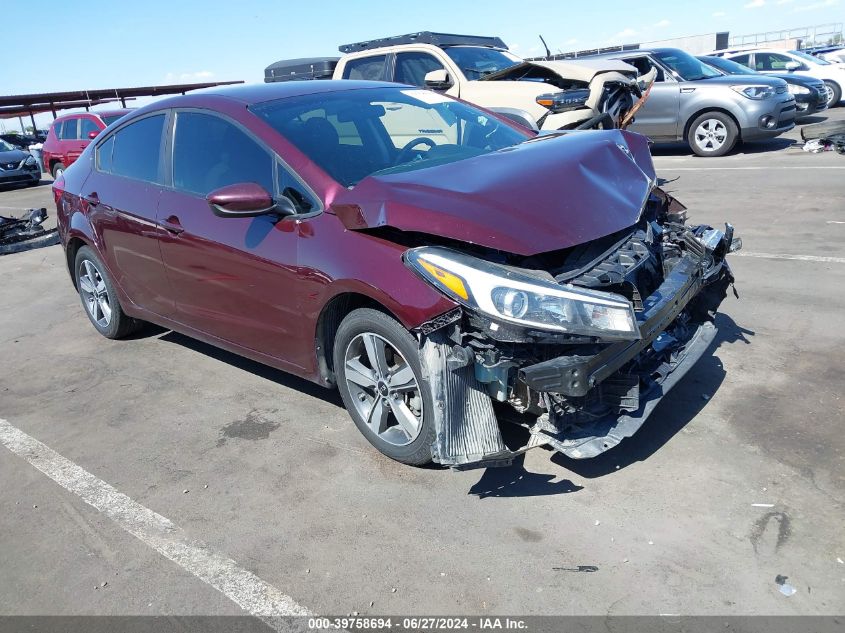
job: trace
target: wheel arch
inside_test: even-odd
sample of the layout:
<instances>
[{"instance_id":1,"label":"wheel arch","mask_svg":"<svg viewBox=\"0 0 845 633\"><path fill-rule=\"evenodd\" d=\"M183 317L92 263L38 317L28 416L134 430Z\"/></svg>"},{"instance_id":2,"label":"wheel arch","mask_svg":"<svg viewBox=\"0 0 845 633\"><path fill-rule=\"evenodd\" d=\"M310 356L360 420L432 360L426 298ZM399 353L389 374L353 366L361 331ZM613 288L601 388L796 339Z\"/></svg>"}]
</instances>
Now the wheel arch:
<instances>
[{"instance_id":1,"label":"wheel arch","mask_svg":"<svg viewBox=\"0 0 845 633\"><path fill-rule=\"evenodd\" d=\"M402 320L385 305L369 295L354 291L346 291L333 296L323 307L317 319L315 335L315 348L319 381L330 387L336 386L333 363L333 351L336 334L339 326L345 317L353 311L360 308L370 308L386 314L401 324Z\"/></svg>"},{"instance_id":2,"label":"wheel arch","mask_svg":"<svg viewBox=\"0 0 845 633\"><path fill-rule=\"evenodd\" d=\"M68 272L75 289L78 291L76 276L74 273L75 261L78 251L84 246L90 246L88 242L83 239L77 234L70 237L65 248L66 261Z\"/></svg>"},{"instance_id":3,"label":"wheel arch","mask_svg":"<svg viewBox=\"0 0 845 633\"><path fill-rule=\"evenodd\" d=\"M710 106L706 107L702 107L691 114L687 119L684 125L682 139L687 140L692 123L699 117L704 114L711 112L718 112L729 116L736 126L737 128L738 140L742 140L742 129L736 116L729 110L725 108L716 106Z\"/></svg>"}]
</instances>

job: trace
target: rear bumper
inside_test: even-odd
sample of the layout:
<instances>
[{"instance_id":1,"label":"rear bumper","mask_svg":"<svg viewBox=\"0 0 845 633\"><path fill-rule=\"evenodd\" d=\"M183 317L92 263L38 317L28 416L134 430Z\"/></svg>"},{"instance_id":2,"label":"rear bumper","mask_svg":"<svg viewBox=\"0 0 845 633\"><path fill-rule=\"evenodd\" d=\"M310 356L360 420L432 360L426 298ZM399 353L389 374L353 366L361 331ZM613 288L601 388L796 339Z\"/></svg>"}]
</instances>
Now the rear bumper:
<instances>
[{"instance_id":1,"label":"rear bumper","mask_svg":"<svg viewBox=\"0 0 845 633\"><path fill-rule=\"evenodd\" d=\"M805 117L811 116L827 109L827 94L796 95L796 120L800 120Z\"/></svg>"}]
</instances>

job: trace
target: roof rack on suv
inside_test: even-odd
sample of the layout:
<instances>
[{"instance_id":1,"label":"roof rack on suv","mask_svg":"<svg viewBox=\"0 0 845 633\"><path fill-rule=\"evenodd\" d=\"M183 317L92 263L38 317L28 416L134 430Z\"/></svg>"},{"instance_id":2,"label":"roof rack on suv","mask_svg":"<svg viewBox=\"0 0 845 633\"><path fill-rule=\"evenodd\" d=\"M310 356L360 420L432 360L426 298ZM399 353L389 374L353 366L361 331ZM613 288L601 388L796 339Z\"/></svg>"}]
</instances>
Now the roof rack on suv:
<instances>
[{"instance_id":1,"label":"roof rack on suv","mask_svg":"<svg viewBox=\"0 0 845 633\"><path fill-rule=\"evenodd\" d=\"M424 31L420 32L342 45L337 49L344 54L389 46L419 43L430 44L441 47L461 45L479 46L503 49L507 50L505 43L498 37L491 37L467 35L451 34Z\"/></svg>"}]
</instances>

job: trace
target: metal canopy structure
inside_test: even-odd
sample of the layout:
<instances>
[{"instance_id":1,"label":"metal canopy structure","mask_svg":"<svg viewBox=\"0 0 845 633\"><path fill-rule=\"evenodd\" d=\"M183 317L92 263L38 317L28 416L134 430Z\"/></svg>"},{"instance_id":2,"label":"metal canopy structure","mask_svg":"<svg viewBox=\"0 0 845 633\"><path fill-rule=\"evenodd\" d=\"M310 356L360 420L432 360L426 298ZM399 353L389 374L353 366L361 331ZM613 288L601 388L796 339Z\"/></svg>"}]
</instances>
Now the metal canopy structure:
<instances>
[{"instance_id":1,"label":"metal canopy structure","mask_svg":"<svg viewBox=\"0 0 845 633\"><path fill-rule=\"evenodd\" d=\"M35 129L34 113L51 112L55 119L59 110L85 108L100 104L120 102L122 107L126 108L126 101L139 97L184 94L189 91L218 86L245 83L242 81L228 81L224 82L213 82L120 88L69 91L48 93L0 96L0 118L9 118L29 115Z\"/></svg>"}]
</instances>

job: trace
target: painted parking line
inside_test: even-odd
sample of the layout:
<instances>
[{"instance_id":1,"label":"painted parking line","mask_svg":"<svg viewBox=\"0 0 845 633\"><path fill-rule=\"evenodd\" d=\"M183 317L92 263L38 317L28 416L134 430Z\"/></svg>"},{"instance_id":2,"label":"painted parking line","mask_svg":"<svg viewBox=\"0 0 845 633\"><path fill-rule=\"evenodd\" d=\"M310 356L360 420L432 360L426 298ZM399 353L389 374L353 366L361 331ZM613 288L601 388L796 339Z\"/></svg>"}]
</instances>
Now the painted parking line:
<instances>
[{"instance_id":1,"label":"painted parking line","mask_svg":"<svg viewBox=\"0 0 845 633\"><path fill-rule=\"evenodd\" d=\"M289 630L275 618L286 616L311 615L310 611L276 588L240 566L233 560L215 552L205 543L188 537L183 530L169 520L135 501L6 421L0 418L0 443L64 488L80 497L83 501L111 519L125 530L196 577L219 591L251 615L259 618L278 630Z\"/></svg>"},{"instance_id":2,"label":"painted parking line","mask_svg":"<svg viewBox=\"0 0 845 633\"><path fill-rule=\"evenodd\" d=\"M730 254L732 256L786 260L807 261L811 262L832 263L836 263L845 264L845 258L839 257L818 256L806 255L781 254L769 253L747 252L742 250Z\"/></svg>"}]
</instances>

